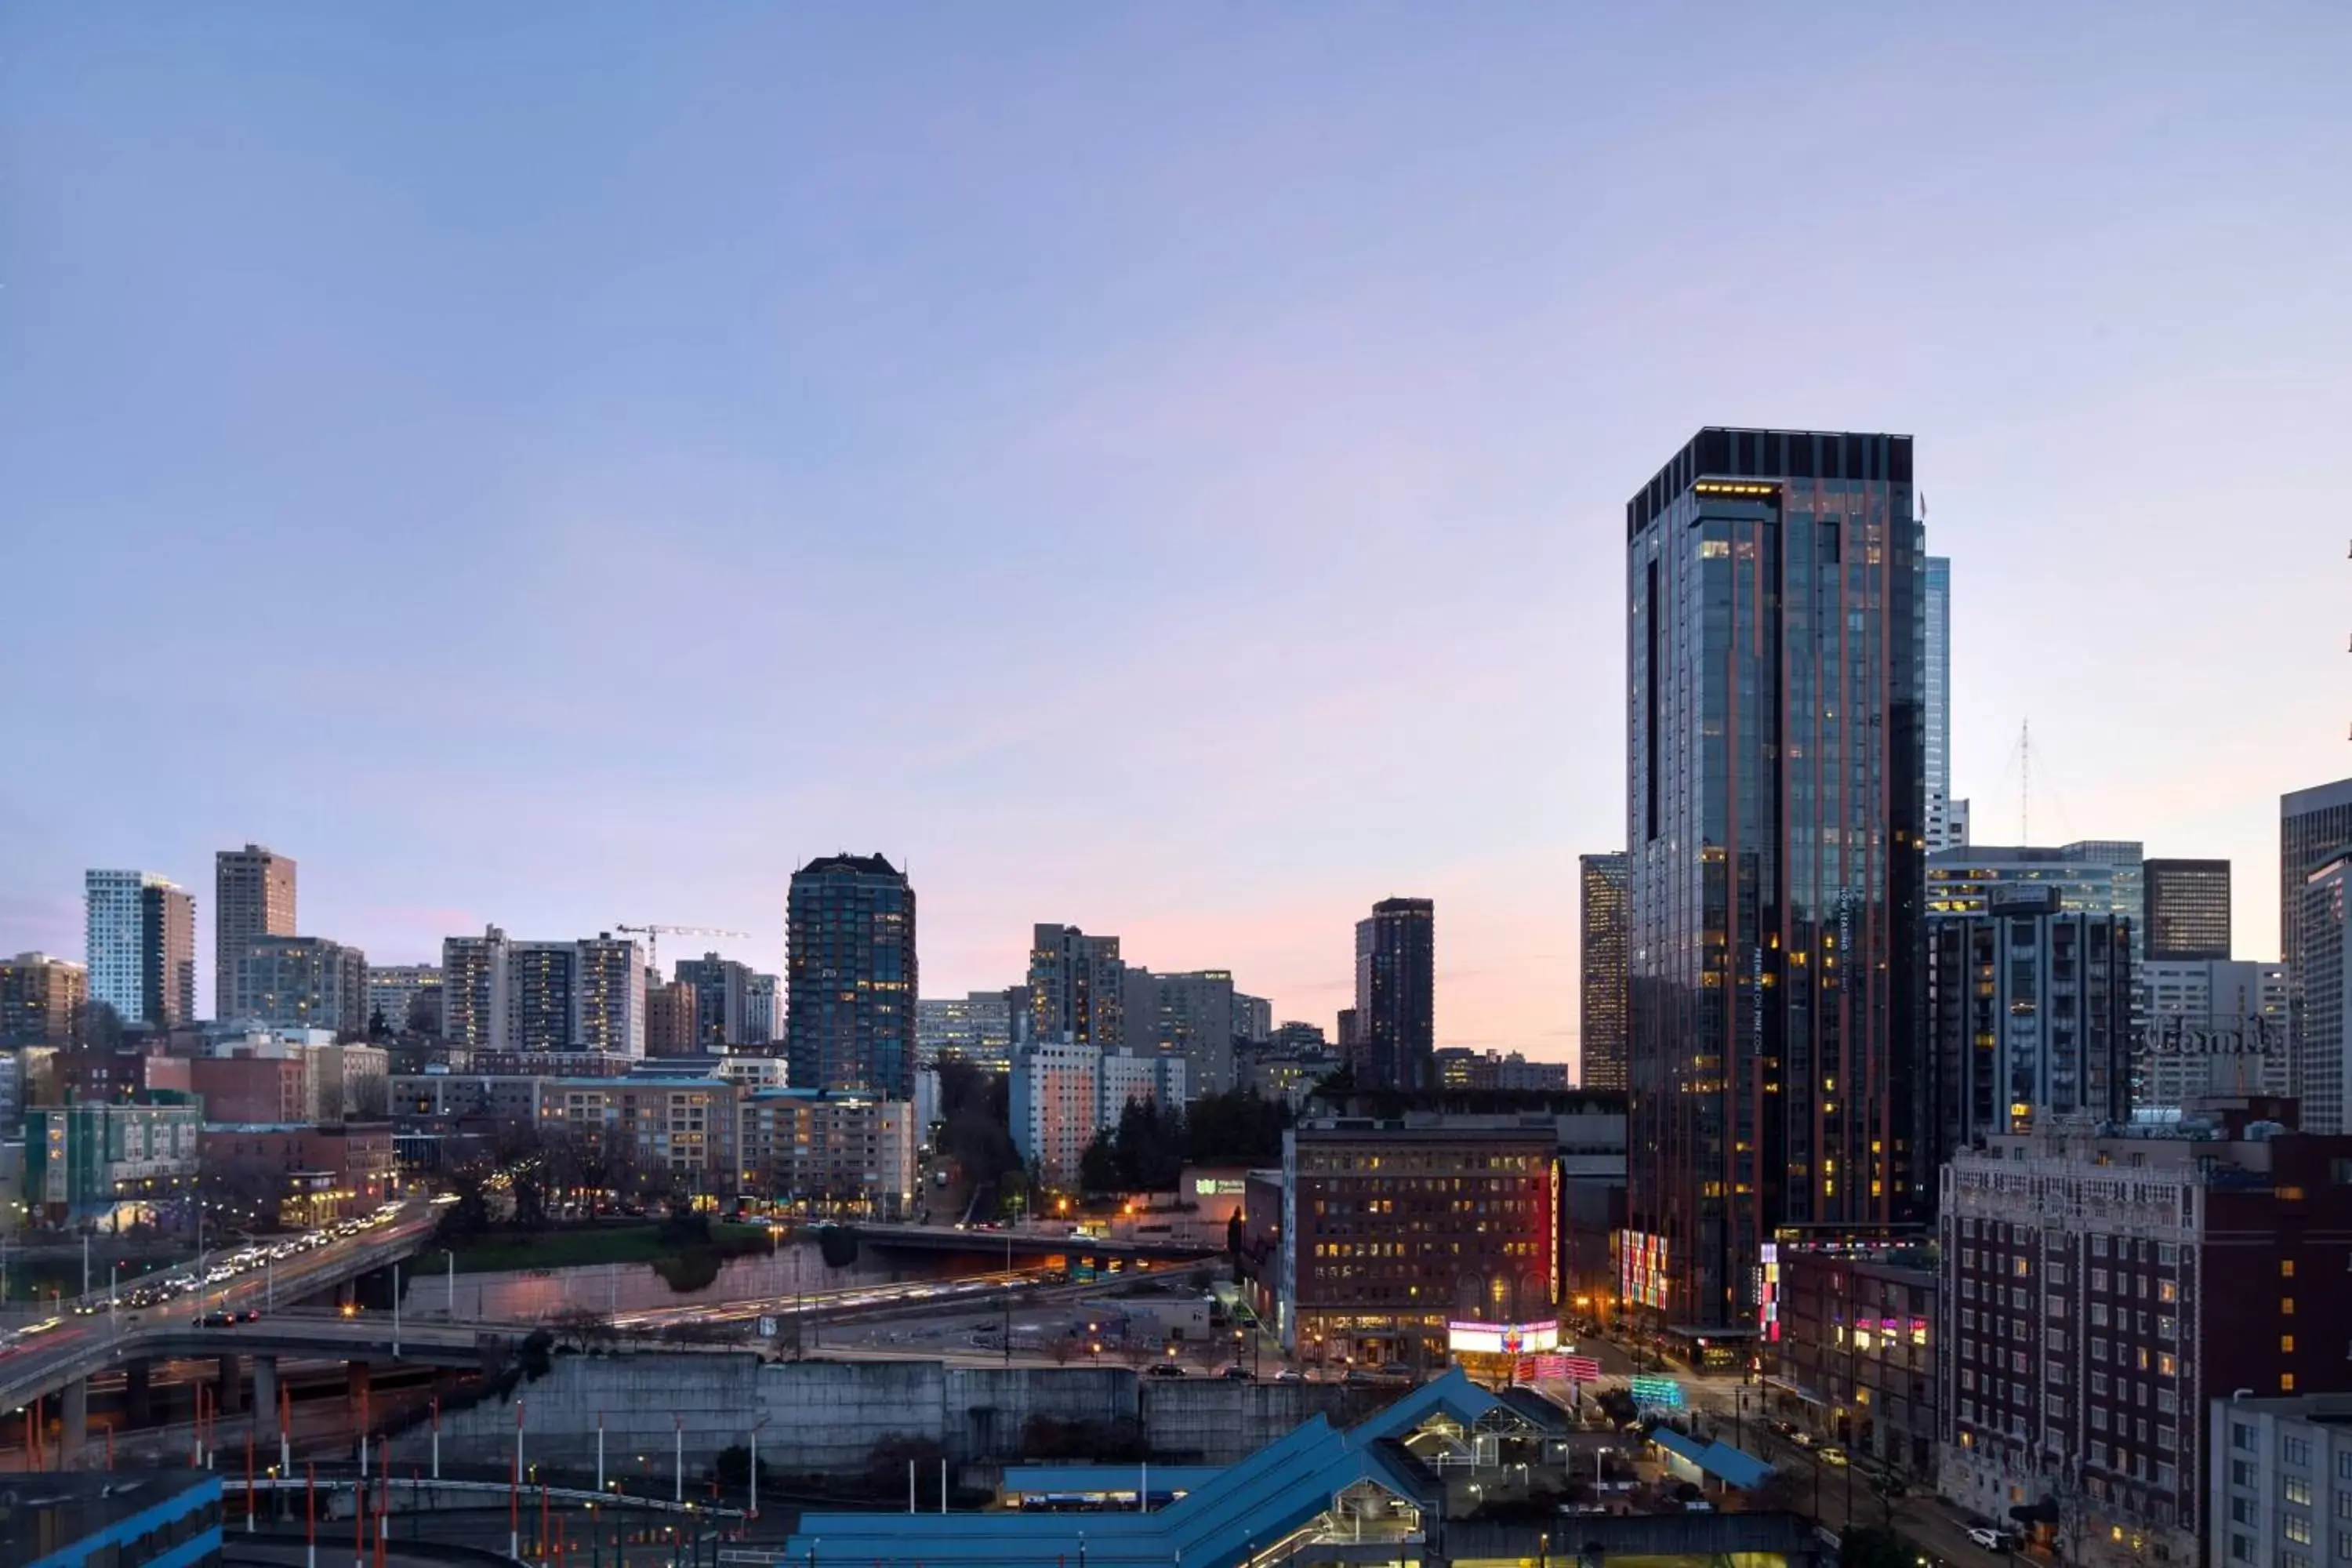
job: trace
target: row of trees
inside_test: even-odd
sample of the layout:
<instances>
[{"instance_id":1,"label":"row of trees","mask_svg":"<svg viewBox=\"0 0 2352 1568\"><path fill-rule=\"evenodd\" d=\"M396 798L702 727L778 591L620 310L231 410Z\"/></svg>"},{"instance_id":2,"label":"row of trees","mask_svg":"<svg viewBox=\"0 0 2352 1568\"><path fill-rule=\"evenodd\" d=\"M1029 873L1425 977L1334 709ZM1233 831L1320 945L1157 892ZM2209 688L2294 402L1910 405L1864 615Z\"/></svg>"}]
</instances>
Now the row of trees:
<instances>
[{"instance_id":1,"label":"row of trees","mask_svg":"<svg viewBox=\"0 0 2352 1568\"><path fill-rule=\"evenodd\" d=\"M1286 1102L1266 1100L1253 1091L1237 1089L1201 1098L1189 1108L1162 1107L1150 1100L1127 1102L1115 1128L1102 1128L1082 1156L1079 1176L1082 1188L1088 1193L1172 1191L1186 1165L1266 1164L1280 1159L1283 1131L1293 1121Z\"/></svg>"}]
</instances>

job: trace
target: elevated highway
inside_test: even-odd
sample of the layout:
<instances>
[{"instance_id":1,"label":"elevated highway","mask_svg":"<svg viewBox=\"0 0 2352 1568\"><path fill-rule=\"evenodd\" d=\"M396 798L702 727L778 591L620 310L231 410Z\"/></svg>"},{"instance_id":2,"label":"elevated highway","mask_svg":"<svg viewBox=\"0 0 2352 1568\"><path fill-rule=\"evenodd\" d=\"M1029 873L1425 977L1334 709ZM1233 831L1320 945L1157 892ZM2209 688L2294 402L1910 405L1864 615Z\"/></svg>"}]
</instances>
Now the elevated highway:
<instances>
[{"instance_id":1,"label":"elevated highway","mask_svg":"<svg viewBox=\"0 0 2352 1568\"><path fill-rule=\"evenodd\" d=\"M27 1334L0 1356L0 1410L11 1410L79 1384L92 1373L117 1363L183 1355L273 1354L350 1355L354 1348L388 1352L391 1324L387 1319L262 1319L260 1323L205 1329L201 1322L207 1314L256 1310L315 1295L407 1258L428 1240L435 1226L431 1206L420 1201L407 1205L394 1220L233 1279L143 1308L70 1312L47 1329ZM261 1336L276 1336L292 1347L280 1351L262 1346ZM102 1306L107 1295L95 1293L84 1302ZM434 1341L420 1339L419 1349L439 1348Z\"/></svg>"}]
</instances>

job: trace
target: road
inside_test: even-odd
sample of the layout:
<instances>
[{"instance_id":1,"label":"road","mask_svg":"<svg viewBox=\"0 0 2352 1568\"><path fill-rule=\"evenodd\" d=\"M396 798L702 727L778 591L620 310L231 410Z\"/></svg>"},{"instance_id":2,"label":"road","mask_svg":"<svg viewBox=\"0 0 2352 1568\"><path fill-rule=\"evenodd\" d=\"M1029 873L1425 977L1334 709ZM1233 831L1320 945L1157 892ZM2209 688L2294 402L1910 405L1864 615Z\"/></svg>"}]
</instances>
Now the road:
<instances>
[{"instance_id":1,"label":"road","mask_svg":"<svg viewBox=\"0 0 2352 1568\"><path fill-rule=\"evenodd\" d=\"M230 1280L131 1311L116 1309L85 1315L68 1311L51 1326L16 1341L0 1357L0 1408L11 1409L130 1351L159 1330L189 1330L206 1313L224 1310L263 1310L411 1253L433 1228L436 1210L418 1199L385 1223L236 1276Z\"/></svg>"}]
</instances>

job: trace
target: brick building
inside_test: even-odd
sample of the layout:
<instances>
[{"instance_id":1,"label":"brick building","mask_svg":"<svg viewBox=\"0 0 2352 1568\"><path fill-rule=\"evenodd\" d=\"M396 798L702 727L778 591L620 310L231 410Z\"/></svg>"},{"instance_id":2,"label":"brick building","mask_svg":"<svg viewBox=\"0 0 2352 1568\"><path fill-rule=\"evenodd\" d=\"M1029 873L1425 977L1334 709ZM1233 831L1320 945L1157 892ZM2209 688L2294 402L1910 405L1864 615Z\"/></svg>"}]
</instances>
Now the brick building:
<instances>
[{"instance_id":1,"label":"brick building","mask_svg":"<svg viewBox=\"0 0 2352 1568\"><path fill-rule=\"evenodd\" d=\"M310 1105L308 1063L304 1058L260 1058L242 1056L227 1058L198 1058L189 1063L194 1091L203 1100L206 1120L213 1122L286 1124L307 1122Z\"/></svg>"},{"instance_id":2,"label":"brick building","mask_svg":"<svg viewBox=\"0 0 2352 1568\"><path fill-rule=\"evenodd\" d=\"M207 1123L197 1140L198 1155L208 1178L241 1172L253 1173L257 1185L272 1184L281 1224L309 1226L364 1215L389 1199L395 1192L393 1130L388 1123L348 1123L328 1126Z\"/></svg>"},{"instance_id":3,"label":"brick building","mask_svg":"<svg viewBox=\"0 0 2352 1568\"><path fill-rule=\"evenodd\" d=\"M1303 1122L1285 1133L1284 1189L1276 1296L1277 1325L1284 1345L1327 1363L1444 1364L1462 1324L1524 1329L1558 1322L1559 1124L1550 1113L1521 1115L1410 1115L1397 1120L1337 1116Z\"/></svg>"},{"instance_id":4,"label":"brick building","mask_svg":"<svg viewBox=\"0 0 2352 1568\"><path fill-rule=\"evenodd\" d=\"M2352 1390L2340 1326L2352 1320L2352 1138L2294 1133L2294 1101L2251 1097L2190 1103L2180 1122L2044 1128L1961 1151L1944 1170L1940 1222L1942 1290L1949 1350L1939 1364L1944 1494L1990 1517L2039 1519L2071 1561L2193 1563L2205 1524L2206 1402L2238 1390L2270 1395Z\"/></svg>"},{"instance_id":5,"label":"brick building","mask_svg":"<svg viewBox=\"0 0 2352 1568\"><path fill-rule=\"evenodd\" d=\"M1777 1372L1769 1378L1773 1405L1815 1430L1899 1470L1925 1479L1936 1476L1938 1434L1936 1369L1937 1279L1932 1257L1924 1247L1781 1244L1769 1249L1765 1268L1776 1279Z\"/></svg>"}]
</instances>

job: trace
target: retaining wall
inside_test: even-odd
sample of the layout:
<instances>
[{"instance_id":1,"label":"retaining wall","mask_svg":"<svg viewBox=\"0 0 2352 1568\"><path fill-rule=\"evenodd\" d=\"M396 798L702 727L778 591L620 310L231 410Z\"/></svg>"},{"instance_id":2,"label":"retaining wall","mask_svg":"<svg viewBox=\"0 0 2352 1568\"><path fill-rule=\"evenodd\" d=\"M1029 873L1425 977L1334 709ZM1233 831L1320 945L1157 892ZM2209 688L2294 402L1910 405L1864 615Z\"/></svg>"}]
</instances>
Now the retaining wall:
<instances>
[{"instance_id":1,"label":"retaining wall","mask_svg":"<svg viewBox=\"0 0 2352 1568\"><path fill-rule=\"evenodd\" d=\"M788 1474L862 1472L876 1445L895 1437L937 1443L957 1465L1022 1459L1024 1432L1034 1416L1118 1426L1139 1421L1155 1456L1167 1462L1232 1464L1321 1411L1339 1418L1349 1393L1335 1384L1149 1379L1124 1368L971 1368L923 1360L764 1363L750 1353L646 1353L559 1356L547 1377L520 1384L525 1460L549 1473L593 1474L599 1416L604 1422L607 1477L667 1479L680 1440L689 1475L708 1468L723 1449L745 1443L756 1425L762 1464ZM450 1464L506 1465L513 1451L517 1421L514 1403L486 1403L442 1417L442 1452ZM395 1440L401 1462L425 1440L420 1429Z\"/></svg>"}]
</instances>

